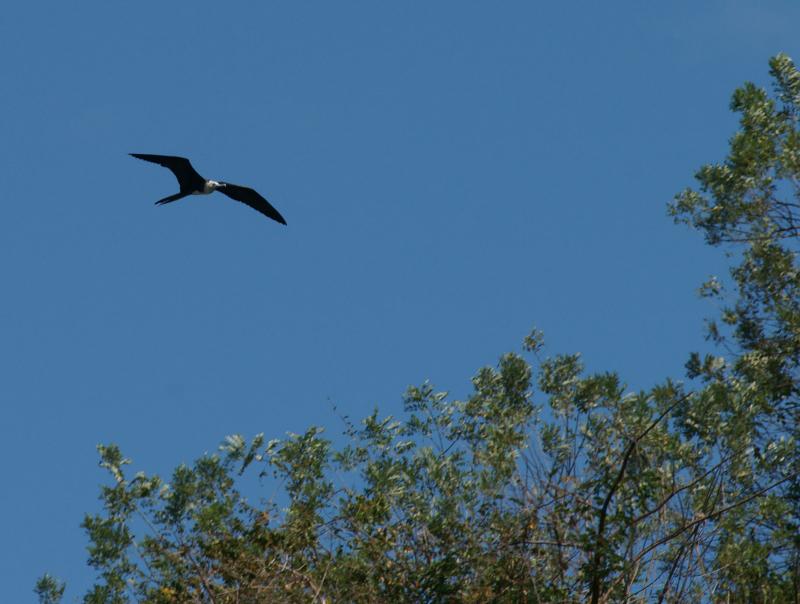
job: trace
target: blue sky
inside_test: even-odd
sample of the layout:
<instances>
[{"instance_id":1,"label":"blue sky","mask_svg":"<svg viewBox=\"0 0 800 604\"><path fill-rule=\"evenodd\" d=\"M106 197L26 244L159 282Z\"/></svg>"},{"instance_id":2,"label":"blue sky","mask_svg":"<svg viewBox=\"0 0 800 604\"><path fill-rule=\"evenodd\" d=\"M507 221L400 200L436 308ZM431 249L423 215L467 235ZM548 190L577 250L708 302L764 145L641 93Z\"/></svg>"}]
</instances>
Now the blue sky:
<instances>
[{"instance_id":1,"label":"blue sky","mask_svg":"<svg viewBox=\"0 0 800 604\"><path fill-rule=\"evenodd\" d=\"M736 118L726 110L731 91L745 80L767 84L767 58L780 51L797 55L799 7L789 1L484 3L460 2L16 3L5 7L0 52L1 91L0 350L0 457L4 479L0 506L3 601L31 601L34 578L46 570L69 580L68 602L89 584L81 515L97 509L96 443L118 442L137 468L163 473L216 447L226 434L264 432L269 439L316 424L339 430L331 404L354 417L399 411L404 388L428 379L462 397L475 370L519 346L533 324L545 331L549 352L581 352L591 370L617 369L632 388L645 388L668 376L681 377L688 351L703 348L702 319L715 310L695 294L700 281L725 269L721 251L705 248L698 234L671 224L664 206L702 163L721 159ZM202 175L257 187L290 223L283 227L218 194L155 208L152 202L178 190L169 172L126 156L130 152L186 155Z\"/></svg>"}]
</instances>

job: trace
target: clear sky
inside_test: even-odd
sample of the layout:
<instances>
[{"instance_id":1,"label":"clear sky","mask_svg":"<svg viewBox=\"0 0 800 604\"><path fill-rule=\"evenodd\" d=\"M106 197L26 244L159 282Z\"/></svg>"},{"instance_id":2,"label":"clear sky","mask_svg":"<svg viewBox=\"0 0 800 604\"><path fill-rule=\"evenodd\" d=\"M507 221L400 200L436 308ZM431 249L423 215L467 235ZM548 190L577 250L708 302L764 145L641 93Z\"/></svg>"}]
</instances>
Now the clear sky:
<instances>
[{"instance_id":1,"label":"clear sky","mask_svg":"<svg viewBox=\"0 0 800 604\"><path fill-rule=\"evenodd\" d=\"M0 42L0 280L0 457L3 479L0 494L0 601L30 602L34 579L45 570L70 580L69 602L89 584L81 516L98 508L97 442L117 442L140 469L163 473L216 447L227 433L280 435L316 424L338 431L332 403L357 419L378 405L383 413L398 413L404 388L428 379L462 397L475 370L519 346L533 324L545 331L549 352L582 352L590 369L619 371L632 388L645 388L668 376L681 377L688 351L703 348L702 318L715 310L695 295L699 283L725 266L721 251L705 248L698 234L671 224L664 206L702 163L722 159L736 119L727 109L730 93L746 79L767 84L767 58L781 50L799 58L797 2L760 0L648 2L361 2L12 2L3 8ZM285 228L218 194L155 207L152 202L178 190L169 171L128 157L127 152L185 155L204 176L257 187L290 223Z\"/></svg>"}]
</instances>

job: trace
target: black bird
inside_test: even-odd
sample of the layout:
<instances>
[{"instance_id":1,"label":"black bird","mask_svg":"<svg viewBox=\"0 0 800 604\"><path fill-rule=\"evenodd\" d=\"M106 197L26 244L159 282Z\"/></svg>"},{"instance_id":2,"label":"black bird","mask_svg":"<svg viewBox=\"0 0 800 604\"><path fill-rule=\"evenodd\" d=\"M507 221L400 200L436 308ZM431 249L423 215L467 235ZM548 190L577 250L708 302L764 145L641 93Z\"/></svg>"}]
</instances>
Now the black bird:
<instances>
[{"instance_id":1,"label":"black bird","mask_svg":"<svg viewBox=\"0 0 800 604\"><path fill-rule=\"evenodd\" d=\"M260 212L266 216L282 224L287 224L281 214L263 197L253 189L221 181L207 180L200 176L194 169L188 159L176 156L130 153L133 157L158 164L169 169L177 178L180 189L179 193L164 198L156 202L156 206L172 202L193 194L209 194L217 190L233 199L241 202Z\"/></svg>"}]
</instances>

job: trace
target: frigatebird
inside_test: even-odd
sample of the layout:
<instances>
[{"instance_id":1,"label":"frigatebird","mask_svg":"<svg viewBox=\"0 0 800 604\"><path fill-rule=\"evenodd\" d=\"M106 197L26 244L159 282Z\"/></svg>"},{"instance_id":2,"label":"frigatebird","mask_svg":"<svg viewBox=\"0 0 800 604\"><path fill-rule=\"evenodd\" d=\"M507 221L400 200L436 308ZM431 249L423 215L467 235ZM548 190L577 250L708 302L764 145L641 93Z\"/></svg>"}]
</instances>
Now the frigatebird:
<instances>
[{"instance_id":1,"label":"frigatebird","mask_svg":"<svg viewBox=\"0 0 800 604\"><path fill-rule=\"evenodd\" d=\"M164 198L156 202L156 205L166 204L194 194L209 194L217 190L233 199L243 203L260 212L266 216L282 224L287 224L284 218L266 199L253 189L225 182L205 179L196 172L188 159L176 156L130 153L133 157L158 164L169 169L178 180L180 191L176 194Z\"/></svg>"}]
</instances>

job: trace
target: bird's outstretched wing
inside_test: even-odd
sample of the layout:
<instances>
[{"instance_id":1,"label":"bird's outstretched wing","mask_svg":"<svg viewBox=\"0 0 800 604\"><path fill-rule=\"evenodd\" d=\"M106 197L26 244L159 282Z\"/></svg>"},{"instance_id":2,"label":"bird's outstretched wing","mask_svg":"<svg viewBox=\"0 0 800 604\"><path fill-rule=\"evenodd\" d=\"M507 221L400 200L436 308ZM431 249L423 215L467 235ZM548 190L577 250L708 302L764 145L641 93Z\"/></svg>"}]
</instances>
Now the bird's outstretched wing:
<instances>
[{"instance_id":1,"label":"bird's outstretched wing","mask_svg":"<svg viewBox=\"0 0 800 604\"><path fill-rule=\"evenodd\" d=\"M282 224L287 225L286 221L278 211L263 197L253 189L228 183L220 183L226 186L217 189L217 191L224 194L233 199L241 202L260 212L266 216Z\"/></svg>"},{"instance_id":2,"label":"bird's outstretched wing","mask_svg":"<svg viewBox=\"0 0 800 604\"><path fill-rule=\"evenodd\" d=\"M195 170L188 159L182 157L147 154L130 153L130 155L136 158L158 164L169 169L176 177L180 186L181 191L189 191L202 190L206 181Z\"/></svg>"}]
</instances>

